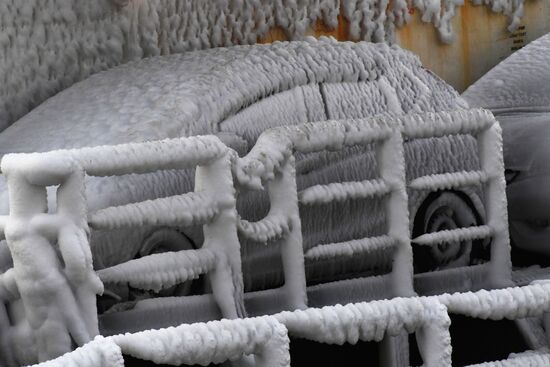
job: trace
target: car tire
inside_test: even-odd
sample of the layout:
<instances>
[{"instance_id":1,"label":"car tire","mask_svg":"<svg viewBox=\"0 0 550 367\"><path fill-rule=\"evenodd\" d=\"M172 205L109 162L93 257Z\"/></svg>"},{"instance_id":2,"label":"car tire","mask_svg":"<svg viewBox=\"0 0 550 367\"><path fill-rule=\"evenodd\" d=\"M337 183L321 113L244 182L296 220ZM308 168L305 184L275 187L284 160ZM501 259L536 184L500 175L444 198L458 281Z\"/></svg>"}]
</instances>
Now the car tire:
<instances>
[{"instance_id":1,"label":"car tire","mask_svg":"<svg viewBox=\"0 0 550 367\"><path fill-rule=\"evenodd\" d=\"M169 252L175 252L195 249L196 247L192 240L183 233L174 229L166 228L161 228L156 230L145 239L137 257L143 257L154 254ZM197 284L192 280L190 280L169 288L161 290L158 294L160 296L185 296L190 295Z\"/></svg>"},{"instance_id":2,"label":"car tire","mask_svg":"<svg viewBox=\"0 0 550 367\"><path fill-rule=\"evenodd\" d=\"M412 233L412 239L424 234L444 230L474 226L479 225L481 221L480 215L467 195L461 192L451 191L439 191L430 194L424 201L415 215ZM413 244L414 268L415 273L455 268L470 265L474 263L481 262L483 257L478 251L484 247L481 239L442 244L435 246L425 246Z\"/></svg>"}]
</instances>

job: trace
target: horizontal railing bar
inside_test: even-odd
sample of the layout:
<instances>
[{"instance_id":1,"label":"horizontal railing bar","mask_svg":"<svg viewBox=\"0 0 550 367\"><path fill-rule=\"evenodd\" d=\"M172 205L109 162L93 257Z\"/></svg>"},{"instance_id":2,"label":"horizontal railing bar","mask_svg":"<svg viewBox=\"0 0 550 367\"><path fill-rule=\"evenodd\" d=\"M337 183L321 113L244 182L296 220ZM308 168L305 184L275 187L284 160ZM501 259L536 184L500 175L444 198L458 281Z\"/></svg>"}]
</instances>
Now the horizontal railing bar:
<instances>
[{"instance_id":1,"label":"horizontal railing bar","mask_svg":"<svg viewBox=\"0 0 550 367\"><path fill-rule=\"evenodd\" d=\"M290 226L288 217L284 215L269 215L260 220L255 222L251 222L241 219L237 221L238 230L240 234L247 238L257 242L264 243L276 240L282 237L289 232Z\"/></svg>"},{"instance_id":2,"label":"horizontal railing bar","mask_svg":"<svg viewBox=\"0 0 550 367\"><path fill-rule=\"evenodd\" d=\"M185 250L177 252L171 252L148 255L144 257L116 265L112 267L100 270L96 273L104 283L128 284L133 288L158 291L186 281L198 278L199 275L204 274L210 271L214 268L216 261L216 257L214 253L208 249L204 248L196 250Z\"/></svg>"},{"instance_id":3,"label":"horizontal railing bar","mask_svg":"<svg viewBox=\"0 0 550 367\"><path fill-rule=\"evenodd\" d=\"M396 239L386 235L382 236L358 239L344 242L318 245L308 250L305 255L305 259L313 261L331 259L338 257L349 257L357 255L369 256L370 253L387 250L393 250L396 244Z\"/></svg>"},{"instance_id":4,"label":"horizontal railing bar","mask_svg":"<svg viewBox=\"0 0 550 367\"><path fill-rule=\"evenodd\" d=\"M190 192L185 194L151 200L119 206L102 209L90 214L88 221L90 226L95 229L114 229L130 227L140 227L146 225L159 226L157 225L174 226L188 226L207 223L215 217L219 212L219 205L211 196L201 192Z\"/></svg>"},{"instance_id":5,"label":"horizontal railing bar","mask_svg":"<svg viewBox=\"0 0 550 367\"><path fill-rule=\"evenodd\" d=\"M547 351L538 351L534 350L520 353L512 354L508 359L496 361L480 363L481 364L469 365L465 367L516 367L520 366L539 367L545 367L550 366L550 353Z\"/></svg>"},{"instance_id":6,"label":"horizontal railing bar","mask_svg":"<svg viewBox=\"0 0 550 367\"><path fill-rule=\"evenodd\" d=\"M82 169L90 176L110 176L134 173L146 173L160 170L192 168L198 165L205 165L226 154L229 150L216 136L207 135L146 142L65 150L59 150L41 153L17 153L5 155L2 159L2 172L15 171L22 172L30 183L38 185L52 185L52 176L56 180L73 172L77 169Z\"/></svg>"},{"instance_id":7,"label":"horizontal railing bar","mask_svg":"<svg viewBox=\"0 0 550 367\"><path fill-rule=\"evenodd\" d=\"M420 190L428 190L433 191L449 189L482 184L488 180L488 175L482 171L463 171L461 172L456 172L430 175L419 177L411 181L408 186L413 189Z\"/></svg>"},{"instance_id":8,"label":"horizontal railing bar","mask_svg":"<svg viewBox=\"0 0 550 367\"><path fill-rule=\"evenodd\" d=\"M493 234L493 229L488 225L482 225L480 226L476 226L460 228L448 230L442 230L437 232L427 233L417 237L412 240L414 244L426 246L432 246L445 243L454 242L467 241L488 238Z\"/></svg>"},{"instance_id":9,"label":"horizontal railing bar","mask_svg":"<svg viewBox=\"0 0 550 367\"><path fill-rule=\"evenodd\" d=\"M391 186L381 179L350 182L333 183L324 185L315 185L307 188L298 193L299 202L306 205L319 204L324 204L336 201L343 201L351 199L360 199L385 195L391 192Z\"/></svg>"},{"instance_id":10,"label":"horizontal railing bar","mask_svg":"<svg viewBox=\"0 0 550 367\"><path fill-rule=\"evenodd\" d=\"M475 135L491 127L497 121L489 111L481 109L470 109L468 110L457 110L449 112L431 112L423 114L412 114L399 118L402 124L401 130L404 136L409 139L435 138L449 135L468 134Z\"/></svg>"}]
</instances>

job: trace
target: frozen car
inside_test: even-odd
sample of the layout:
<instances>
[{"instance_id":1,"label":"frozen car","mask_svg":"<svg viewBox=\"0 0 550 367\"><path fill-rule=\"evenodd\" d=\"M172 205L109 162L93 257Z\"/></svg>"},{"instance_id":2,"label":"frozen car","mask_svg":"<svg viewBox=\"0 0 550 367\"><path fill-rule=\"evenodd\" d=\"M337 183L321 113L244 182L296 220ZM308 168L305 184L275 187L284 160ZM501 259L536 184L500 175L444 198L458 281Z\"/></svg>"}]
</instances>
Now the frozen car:
<instances>
[{"instance_id":1,"label":"frozen car","mask_svg":"<svg viewBox=\"0 0 550 367\"><path fill-rule=\"evenodd\" d=\"M549 214L550 180L550 34L547 34L518 51L502 62L464 92L463 96L471 106L489 108L501 124L503 131L504 153L507 181L507 194L509 209L509 225L511 238L516 247L525 251L518 253L517 263L527 261L525 265L536 263L547 266L550 262L550 218ZM535 259L528 254L544 254Z\"/></svg>"},{"instance_id":2,"label":"frozen car","mask_svg":"<svg viewBox=\"0 0 550 367\"><path fill-rule=\"evenodd\" d=\"M145 141L203 134L215 134L242 154L246 153L263 131L271 127L335 119L359 118L383 114L397 115L415 112L450 111L467 108L466 104L452 88L422 66L416 56L397 47L366 43L342 43L324 40L222 48L146 59L99 73L67 89L48 100L0 134L0 153L31 152ZM300 207L305 251L317 244L338 242L385 233L385 220L381 197L367 200ZM102 269L147 254L201 247L201 231L196 228L159 228L146 226L130 231L92 231L91 242L95 269ZM409 206L413 236L432 231L477 225L483 222L484 211L478 187L457 191L411 191ZM87 179L87 196L90 210L183 193L193 189L193 173L189 171L161 171L151 174ZM408 181L423 174L479 170L474 137L461 135L412 141L405 144ZM298 189L316 184L374 178L376 171L373 146L364 148L354 147L341 151L298 156L297 169ZM278 287L283 281L278 248L244 242L242 248L245 291L252 291ZM383 273L391 270L391 257L381 252L380 256L356 257L327 262L310 262L306 263L308 284ZM484 260L483 246L473 246L470 241L415 250L415 271L420 272L464 266ZM238 211L243 218L253 220L262 217L268 209L267 200L258 193L238 198ZM107 293L123 300L148 296L113 287ZM7 192L3 181L0 185L0 202L2 215L8 212ZM188 283L164 292L165 296L193 292ZM55 190L49 193L50 208L55 211ZM9 252L4 250L3 268L9 267Z\"/></svg>"}]
</instances>

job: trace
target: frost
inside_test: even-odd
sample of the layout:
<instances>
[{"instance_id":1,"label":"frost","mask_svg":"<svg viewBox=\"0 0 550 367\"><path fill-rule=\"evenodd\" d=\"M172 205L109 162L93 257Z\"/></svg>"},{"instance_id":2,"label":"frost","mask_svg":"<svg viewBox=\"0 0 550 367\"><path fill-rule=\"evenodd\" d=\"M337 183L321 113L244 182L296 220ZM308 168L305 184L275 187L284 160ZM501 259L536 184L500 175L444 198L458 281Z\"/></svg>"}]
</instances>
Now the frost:
<instances>
[{"instance_id":1,"label":"frost","mask_svg":"<svg viewBox=\"0 0 550 367\"><path fill-rule=\"evenodd\" d=\"M49 97L90 75L130 61L148 57L237 44L252 44L274 27L281 27L292 40L303 39L307 29L317 21L322 20L331 27L336 26L340 12L350 23L350 36L356 40L393 42L395 26L404 26L409 20L407 0L347 0L341 1L333 0L289 2L284 0L248 0L241 2L179 1L148 1L110 0L90 2L84 6L77 0L54 2L7 0L0 5L0 24L4 25L0 40L0 110L0 130L5 128ZM416 0L412 3L423 15L424 20L434 23L444 41L449 42L453 39L451 20L462 0ZM475 0L491 7L493 11L504 13L511 19L510 30L515 29L522 14L523 0ZM159 107L172 105L167 101L149 99L142 105ZM139 89L125 89L128 102L139 95ZM172 125L165 123L165 129L171 129Z\"/></svg>"}]
</instances>

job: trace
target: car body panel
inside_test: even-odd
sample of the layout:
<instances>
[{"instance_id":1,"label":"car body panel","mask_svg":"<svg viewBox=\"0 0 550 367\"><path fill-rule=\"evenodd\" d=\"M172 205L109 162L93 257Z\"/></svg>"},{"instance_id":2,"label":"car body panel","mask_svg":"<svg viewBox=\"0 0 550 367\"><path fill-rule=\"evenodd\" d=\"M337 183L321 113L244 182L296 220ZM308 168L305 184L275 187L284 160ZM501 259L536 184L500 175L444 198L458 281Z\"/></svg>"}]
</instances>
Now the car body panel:
<instances>
[{"instance_id":1,"label":"car body panel","mask_svg":"<svg viewBox=\"0 0 550 367\"><path fill-rule=\"evenodd\" d=\"M550 256L550 165L550 34L547 34L518 51L499 64L464 92L463 97L472 107L490 108L503 128L504 158L507 175L507 191L511 237L515 245L529 251Z\"/></svg>"}]
</instances>

